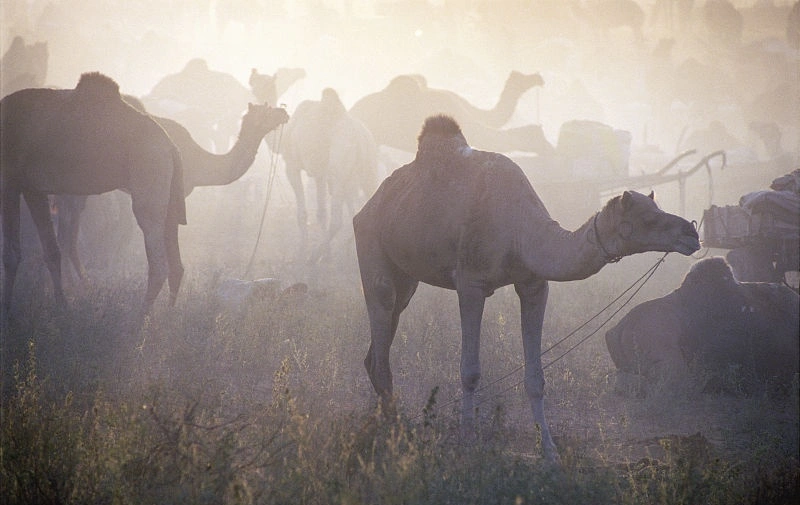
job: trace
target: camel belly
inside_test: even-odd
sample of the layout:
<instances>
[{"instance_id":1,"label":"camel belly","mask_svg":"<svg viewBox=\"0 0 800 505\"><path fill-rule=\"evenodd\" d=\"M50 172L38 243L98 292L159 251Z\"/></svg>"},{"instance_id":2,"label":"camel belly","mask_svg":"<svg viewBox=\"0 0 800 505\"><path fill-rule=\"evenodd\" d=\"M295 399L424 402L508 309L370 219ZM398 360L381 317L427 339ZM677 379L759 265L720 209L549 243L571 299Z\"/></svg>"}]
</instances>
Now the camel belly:
<instances>
[{"instance_id":1,"label":"camel belly","mask_svg":"<svg viewBox=\"0 0 800 505\"><path fill-rule=\"evenodd\" d=\"M120 159L112 158L99 160L79 157L75 159L62 158L46 162L35 155L26 160L26 166L33 168L24 171L25 175L24 186L29 189L51 194L100 194L127 186L127 171Z\"/></svg>"}]
</instances>

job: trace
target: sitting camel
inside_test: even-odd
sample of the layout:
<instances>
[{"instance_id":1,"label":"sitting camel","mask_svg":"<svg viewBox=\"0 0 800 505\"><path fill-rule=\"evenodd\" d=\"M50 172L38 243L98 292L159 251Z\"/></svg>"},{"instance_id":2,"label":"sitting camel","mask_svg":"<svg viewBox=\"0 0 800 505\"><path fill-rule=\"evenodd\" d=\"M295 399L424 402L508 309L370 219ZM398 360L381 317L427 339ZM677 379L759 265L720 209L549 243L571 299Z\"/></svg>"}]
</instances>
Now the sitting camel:
<instances>
[{"instance_id":1,"label":"sitting camel","mask_svg":"<svg viewBox=\"0 0 800 505\"><path fill-rule=\"evenodd\" d=\"M131 193L133 211L144 236L149 268L145 307L149 309L169 276L170 303L174 304L183 274L178 241L178 224L187 222L183 195L183 178L180 154L166 133L152 118L137 111L123 100L117 82L99 73L82 74L75 89L64 90L28 88L5 97L0 103L2 111L2 174L3 256L5 275L3 286L3 309L7 312L10 307L16 273L21 258L20 241L20 195L24 195L39 234L57 302L65 303L61 279L61 258L50 216L48 194L97 194L124 188Z\"/></svg>"},{"instance_id":2,"label":"sitting camel","mask_svg":"<svg viewBox=\"0 0 800 505\"><path fill-rule=\"evenodd\" d=\"M330 193L330 223L328 227L327 239L321 250L314 256L319 256L341 227L344 207L354 213L361 194L364 200L373 193L377 185L377 147L371 133L362 123L347 112L338 95L333 89L328 88L322 91L321 101L308 100L301 103L293 114L287 125L281 151L286 163L287 176L296 196L298 225L300 229L302 244L307 242L307 213L301 172L305 171L307 175L315 181L317 198L317 221L324 227L327 220L327 198Z\"/></svg>"},{"instance_id":3,"label":"sitting camel","mask_svg":"<svg viewBox=\"0 0 800 505\"><path fill-rule=\"evenodd\" d=\"M479 109L452 91L429 88L423 77L415 75L402 75L394 78L384 90L363 97L351 107L350 113L368 127L378 144L414 153L416 146L416 137L419 126L427 117L436 114L443 114L453 117L477 146L486 149L503 152L522 151L550 154L554 149L544 136L541 126L533 125L501 130L511 117L521 96L532 87L544 85L540 74L526 75L515 71L510 74L497 105L491 110Z\"/></svg>"},{"instance_id":4,"label":"sitting camel","mask_svg":"<svg viewBox=\"0 0 800 505\"><path fill-rule=\"evenodd\" d=\"M762 381L777 378L780 383L789 383L797 372L800 359L799 339L800 303L796 292L783 284L738 282L724 258L715 257L696 262L686 275L680 287L663 297L647 301L634 307L617 325L606 333L606 343L614 364L620 371L655 379L688 374L689 367L696 366L713 374L724 374L732 366L738 367L748 377Z\"/></svg>"},{"instance_id":5,"label":"sitting camel","mask_svg":"<svg viewBox=\"0 0 800 505\"><path fill-rule=\"evenodd\" d=\"M184 196L188 196L196 186L216 186L230 184L243 176L253 163L262 140L269 132L288 121L289 117L285 109L261 105L249 104L247 113L243 116L237 142L227 154L214 154L205 150L195 142L188 130L172 119L151 116L167 133L179 150L183 163L183 180ZM85 207L86 195L58 195L58 240L62 251L66 251L67 255L80 278L85 277L85 271L79 257L77 244L79 232L80 216ZM140 111L145 112L143 105L133 97L126 96L125 100Z\"/></svg>"},{"instance_id":6,"label":"sitting camel","mask_svg":"<svg viewBox=\"0 0 800 505\"><path fill-rule=\"evenodd\" d=\"M651 197L630 191L614 198L575 232L566 231L553 220L521 169L505 155L471 149L454 119L440 115L427 119L419 136L419 146L414 160L389 176L353 220L358 261L370 323L371 343L365 361L367 372L385 407L391 411L393 404L389 353L401 313L406 307L420 282L457 291L461 318L462 338L461 373L462 392L462 425L469 431L474 423L474 396L480 376L479 340L484 300L500 287L513 284L520 299L526 389L536 423L541 427L542 445L547 457L558 459L543 410L544 378L541 361L541 337L549 280L564 281L588 278L610 262L628 255L648 251L675 251L687 256L700 248L697 232L689 221L661 211Z\"/></svg>"}]
</instances>

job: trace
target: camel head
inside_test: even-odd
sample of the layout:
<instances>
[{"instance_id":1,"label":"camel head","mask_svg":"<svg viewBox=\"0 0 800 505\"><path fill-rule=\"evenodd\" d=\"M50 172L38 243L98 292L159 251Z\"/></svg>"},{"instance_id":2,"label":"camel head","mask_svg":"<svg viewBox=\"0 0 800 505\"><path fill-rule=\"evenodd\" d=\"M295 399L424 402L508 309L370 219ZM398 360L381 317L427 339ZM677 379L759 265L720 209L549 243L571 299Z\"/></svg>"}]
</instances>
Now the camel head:
<instances>
[{"instance_id":1,"label":"camel head","mask_svg":"<svg viewBox=\"0 0 800 505\"><path fill-rule=\"evenodd\" d=\"M274 76L260 74L256 68L252 68L249 80L249 85L254 96L261 101L268 103L276 103L277 99L277 93L276 80Z\"/></svg>"},{"instance_id":2,"label":"camel head","mask_svg":"<svg viewBox=\"0 0 800 505\"><path fill-rule=\"evenodd\" d=\"M686 274L679 289L686 300L692 305L707 304L712 300L733 300L739 289L739 284L726 260L722 257L710 257L702 260L694 264Z\"/></svg>"},{"instance_id":3,"label":"camel head","mask_svg":"<svg viewBox=\"0 0 800 505\"><path fill-rule=\"evenodd\" d=\"M289 116L285 109L272 107L267 104L260 105L256 104L248 104L248 110L242 120L242 124L241 129L242 135L252 135L260 139L268 133L280 125L288 122Z\"/></svg>"},{"instance_id":4,"label":"camel head","mask_svg":"<svg viewBox=\"0 0 800 505\"><path fill-rule=\"evenodd\" d=\"M531 88L544 86L544 81L540 73L528 74L524 74L515 70L511 72L511 73L507 81L507 87L523 92Z\"/></svg>"},{"instance_id":5,"label":"camel head","mask_svg":"<svg viewBox=\"0 0 800 505\"><path fill-rule=\"evenodd\" d=\"M599 247L611 258L651 251L668 252L677 252L684 255L689 255L700 249L699 236L692 223L678 216L667 213L661 210L654 201L654 194L646 195L632 191L625 191L622 195L610 200L602 211L595 217L594 225ZM598 229L598 217L603 224L602 229Z\"/></svg>"}]
</instances>

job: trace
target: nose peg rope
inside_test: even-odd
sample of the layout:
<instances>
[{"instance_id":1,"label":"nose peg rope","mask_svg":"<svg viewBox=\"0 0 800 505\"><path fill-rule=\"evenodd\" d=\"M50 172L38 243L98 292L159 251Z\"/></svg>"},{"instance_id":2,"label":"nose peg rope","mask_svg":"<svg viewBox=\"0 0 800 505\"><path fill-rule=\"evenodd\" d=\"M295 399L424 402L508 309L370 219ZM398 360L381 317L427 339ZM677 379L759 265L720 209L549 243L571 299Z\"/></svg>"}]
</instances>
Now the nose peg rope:
<instances>
[{"instance_id":1,"label":"nose peg rope","mask_svg":"<svg viewBox=\"0 0 800 505\"><path fill-rule=\"evenodd\" d=\"M285 124L281 124L273 136L273 144L270 148L271 152L265 199L257 235L244 275L245 279L250 276L257 250L263 231L264 224L268 206L270 200L276 174L280 148ZM280 107L286 107L282 103ZM268 144L265 137L265 142Z\"/></svg>"}]
</instances>

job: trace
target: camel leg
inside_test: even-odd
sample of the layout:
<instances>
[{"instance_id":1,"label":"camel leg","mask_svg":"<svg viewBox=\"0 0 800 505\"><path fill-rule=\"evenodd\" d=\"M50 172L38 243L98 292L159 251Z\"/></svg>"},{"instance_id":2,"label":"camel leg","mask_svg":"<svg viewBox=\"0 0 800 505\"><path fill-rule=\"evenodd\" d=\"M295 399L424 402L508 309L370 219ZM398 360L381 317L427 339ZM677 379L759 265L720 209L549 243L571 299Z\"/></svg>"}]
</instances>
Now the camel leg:
<instances>
[{"instance_id":1,"label":"camel leg","mask_svg":"<svg viewBox=\"0 0 800 505\"><path fill-rule=\"evenodd\" d=\"M541 359L541 343L543 323L549 288L546 281L536 281L525 284L515 284L516 291L520 299L521 309L521 323L525 368L525 386L527 395L531 404L535 423L539 425L541 432L542 445L545 457L551 460L558 460L557 450L551 436L544 412L543 400L545 383Z\"/></svg>"},{"instance_id":2,"label":"camel leg","mask_svg":"<svg viewBox=\"0 0 800 505\"><path fill-rule=\"evenodd\" d=\"M44 254L44 258L52 279L54 293L57 303L65 306L66 302L63 291L61 275L61 254L57 242L53 225L50 214L50 205L47 195L42 193L25 191L24 196L34 222L36 226Z\"/></svg>"},{"instance_id":3,"label":"camel leg","mask_svg":"<svg viewBox=\"0 0 800 505\"><path fill-rule=\"evenodd\" d=\"M20 194L15 191L5 191L2 196L2 218L3 240L3 258L4 276L2 298L3 316L9 314L13 292L14 283L19 263L21 259L20 230Z\"/></svg>"},{"instance_id":4,"label":"camel leg","mask_svg":"<svg viewBox=\"0 0 800 505\"><path fill-rule=\"evenodd\" d=\"M321 176L315 179L317 203L317 221L322 230L326 229L328 224L328 211L327 207L328 203L328 183L325 177Z\"/></svg>"},{"instance_id":5,"label":"camel leg","mask_svg":"<svg viewBox=\"0 0 800 505\"><path fill-rule=\"evenodd\" d=\"M58 214L58 232L57 237L60 250L66 253L79 279L82 280L86 278L86 273L79 256L78 249L78 239L80 228L80 218L82 213L85 208L87 197L82 195L60 195L57 196Z\"/></svg>"},{"instance_id":6,"label":"camel leg","mask_svg":"<svg viewBox=\"0 0 800 505\"><path fill-rule=\"evenodd\" d=\"M301 236L301 245L304 249L307 238L307 225L308 219L305 198L304 190L302 182L301 171L287 163L286 168L287 177L295 195L297 208L297 221Z\"/></svg>"},{"instance_id":7,"label":"camel leg","mask_svg":"<svg viewBox=\"0 0 800 505\"><path fill-rule=\"evenodd\" d=\"M391 346L398 326L400 314L407 306L419 283L404 274L398 272L381 256L378 248L357 247L359 262L362 267L362 284L370 323L371 343L364 361L365 367L374 389L381 399L385 414L389 415L393 414L393 389L389 358Z\"/></svg>"},{"instance_id":8,"label":"camel leg","mask_svg":"<svg viewBox=\"0 0 800 505\"><path fill-rule=\"evenodd\" d=\"M338 193L337 188L332 188L331 201L331 208L330 219L326 238L312 258L312 264L330 256L331 244L334 238L342 227L344 207L344 197Z\"/></svg>"},{"instance_id":9,"label":"camel leg","mask_svg":"<svg viewBox=\"0 0 800 505\"><path fill-rule=\"evenodd\" d=\"M170 306L174 306L184 273L184 268L182 264L180 253L178 235L178 223L174 218L168 219L165 231L165 236L167 259L169 271L168 283L170 291L170 297L169 302Z\"/></svg>"},{"instance_id":10,"label":"camel leg","mask_svg":"<svg viewBox=\"0 0 800 505\"><path fill-rule=\"evenodd\" d=\"M159 219L155 213L142 207L134 196L133 201L133 211L137 221L143 233L148 264L148 278L147 289L144 302L144 311L149 312L166 279L169 271L166 235L165 218Z\"/></svg>"},{"instance_id":11,"label":"camel leg","mask_svg":"<svg viewBox=\"0 0 800 505\"><path fill-rule=\"evenodd\" d=\"M462 416L461 423L462 431L466 434L474 433L475 412L474 407L474 397L481 375L479 350L480 346L480 334L482 317L486 296L484 291L481 287L471 286L459 286L457 290L459 304L462 334L462 343L460 371L462 388Z\"/></svg>"}]
</instances>

